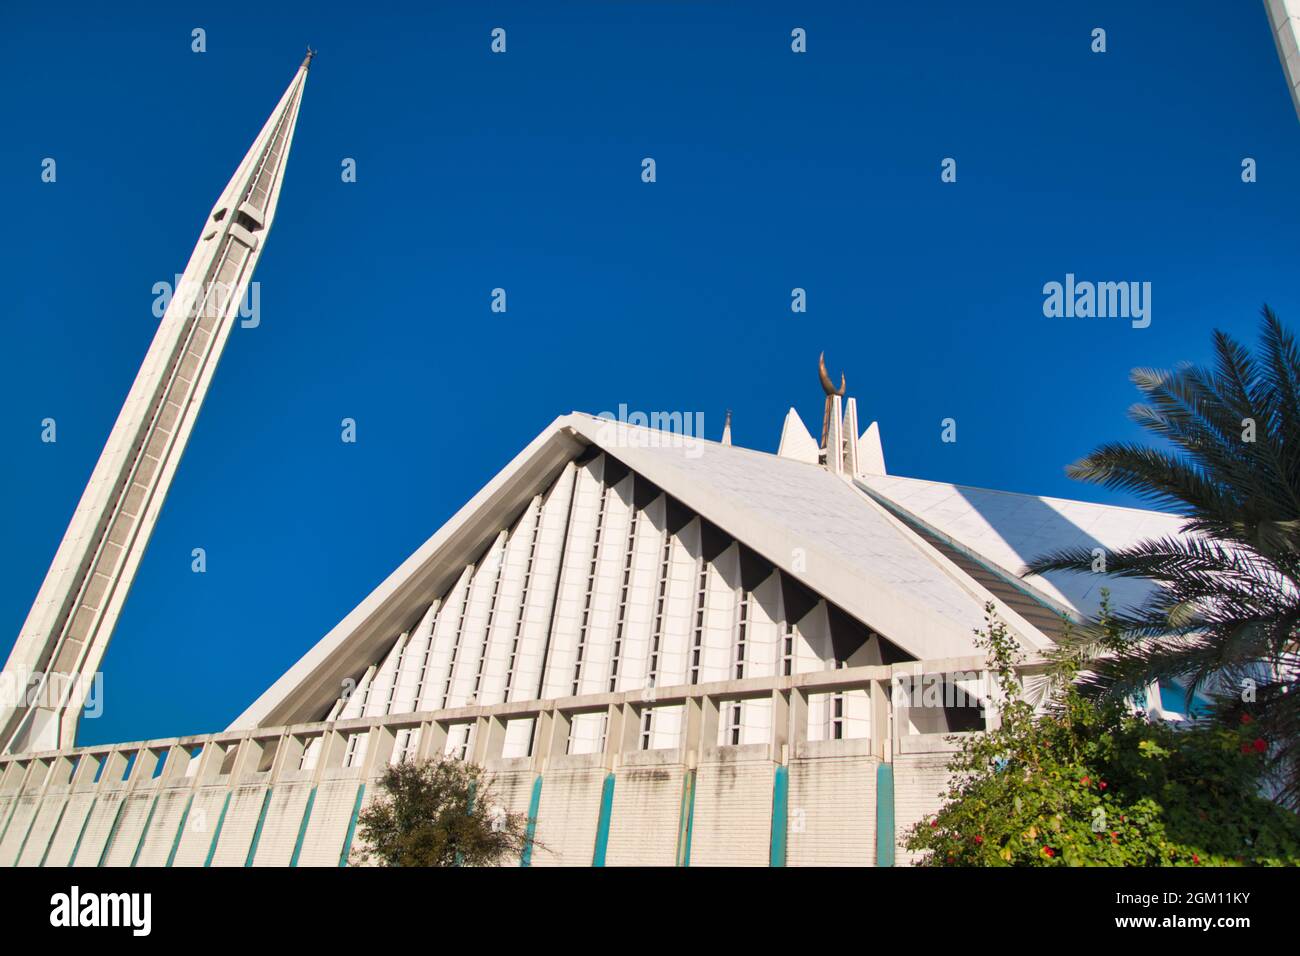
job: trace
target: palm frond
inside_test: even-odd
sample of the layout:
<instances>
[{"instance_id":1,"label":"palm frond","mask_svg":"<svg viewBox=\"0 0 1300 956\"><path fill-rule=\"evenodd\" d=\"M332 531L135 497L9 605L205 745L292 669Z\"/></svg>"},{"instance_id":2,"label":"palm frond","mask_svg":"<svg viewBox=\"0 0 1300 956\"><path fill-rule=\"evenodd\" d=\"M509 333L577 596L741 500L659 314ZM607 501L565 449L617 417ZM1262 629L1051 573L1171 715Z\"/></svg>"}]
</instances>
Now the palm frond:
<instances>
[{"instance_id":1,"label":"palm frond","mask_svg":"<svg viewBox=\"0 0 1300 956\"><path fill-rule=\"evenodd\" d=\"M1097 569L1097 553L1089 547L1066 547L1032 559L1021 574L1091 574L1151 581L1152 589L1136 605L1112 610L1104 603L1101 614L1066 630L1053 655L1086 694L1125 697L1141 693L1154 682L1175 682L1211 703L1211 717L1229 722L1247 712L1267 737L1282 799L1300 806L1300 347L1268 306L1264 307L1258 356L1225 333L1215 332L1213 367L1181 366L1173 370L1135 369L1132 377L1144 400L1130 409L1131 419L1169 446L1168 450L1127 442L1105 443L1066 470L1070 477L1134 495L1185 518L1179 535L1147 539L1103 554L1104 564Z\"/></svg>"}]
</instances>

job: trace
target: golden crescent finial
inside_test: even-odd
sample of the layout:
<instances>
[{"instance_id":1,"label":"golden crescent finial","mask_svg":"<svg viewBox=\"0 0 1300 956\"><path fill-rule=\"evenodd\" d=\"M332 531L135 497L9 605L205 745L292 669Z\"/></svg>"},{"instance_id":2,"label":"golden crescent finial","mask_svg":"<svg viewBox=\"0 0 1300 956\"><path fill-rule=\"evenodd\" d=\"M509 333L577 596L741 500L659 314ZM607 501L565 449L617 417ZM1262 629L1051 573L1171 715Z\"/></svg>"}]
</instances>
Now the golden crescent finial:
<instances>
[{"instance_id":1,"label":"golden crescent finial","mask_svg":"<svg viewBox=\"0 0 1300 956\"><path fill-rule=\"evenodd\" d=\"M846 391L846 384L844 374L841 375L841 380L838 390L834 385L830 377L826 368L823 351L819 358L819 375L821 383L825 393L829 396L834 395L844 396Z\"/></svg>"}]
</instances>

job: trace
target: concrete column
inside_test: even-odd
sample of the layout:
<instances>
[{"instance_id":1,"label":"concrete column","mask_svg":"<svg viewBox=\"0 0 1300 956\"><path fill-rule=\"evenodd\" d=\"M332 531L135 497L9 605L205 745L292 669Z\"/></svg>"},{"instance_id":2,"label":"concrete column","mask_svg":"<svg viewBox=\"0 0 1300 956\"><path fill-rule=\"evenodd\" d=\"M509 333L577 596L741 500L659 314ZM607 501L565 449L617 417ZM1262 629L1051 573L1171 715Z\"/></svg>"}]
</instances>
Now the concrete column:
<instances>
[{"instance_id":1,"label":"concrete column","mask_svg":"<svg viewBox=\"0 0 1300 956\"><path fill-rule=\"evenodd\" d=\"M640 733L643 710L640 706L629 701L622 706L622 720L620 749L622 754L638 752L640 746Z\"/></svg>"},{"instance_id":2,"label":"concrete column","mask_svg":"<svg viewBox=\"0 0 1300 956\"><path fill-rule=\"evenodd\" d=\"M71 782L72 766L71 759L67 754L62 754L51 759L49 769L46 778L46 787L55 786L66 786Z\"/></svg>"},{"instance_id":3,"label":"concrete column","mask_svg":"<svg viewBox=\"0 0 1300 956\"><path fill-rule=\"evenodd\" d=\"M872 753L878 759L884 762L892 762L893 746L891 729L892 725L892 714L890 696L890 682L877 680L871 683L869 691L871 712L870 727Z\"/></svg>"},{"instance_id":4,"label":"concrete column","mask_svg":"<svg viewBox=\"0 0 1300 956\"><path fill-rule=\"evenodd\" d=\"M907 690L914 690L917 685L913 682L919 679L915 674L910 677L896 674L891 680L890 687L891 741L896 749L898 738L906 736L909 723L909 708Z\"/></svg>"},{"instance_id":5,"label":"concrete column","mask_svg":"<svg viewBox=\"0 0 1300 956\"><path fill-rule=\"evenodd\" d=\"M717 747L718 731L720 715L720 708L718 699L710 696L704 696L700 701L699 739L696 750L701 754L708 748Z\"/></svg>"},{"instance_id":6,"label":"concrete column","mask_svg":"<svg viewBox=\"0 0 1300 956\"><path fill-rule=\"evenodd\" d=\"M366 780L382 776L388 767L391 759L395 742L395 733L385 725L374 725L369 729L366 753L359 771L362 779Z\"/></svg>"},{"instance_id":7,"label":"concrete column","mask_svg":"<svg viewBox=\"0 0 1300 956\"><path fill-rule=\"evenodd\" d=\"M610 704L607 708L605 718L606 722L603 755L603 764L607 770L612 769L617 765L619 756L623 749L623 733L624 711L622 705Z\"/></svg>"},{"instance_id":8,"label":"concrete column","mask_svg":"<svg viewBox=\"0 0 1300 956\"><path fill-rule=\"evenodd\" d=\"M680 762L693 770L698 764L698 752L700 736L701 708L700 698L691 697L684 701L679 736Z\"/></svg>"},{"instance_id":9,"label":"concrete column","mask_svg":"<svg viewBox=\"0 0 1300 956\"><path fill-rule=\"evenodd\" d=\"M549 738L547 749L548 753L548 760L550 755L564 755L567 751L571 725L571 715L558 709L551 711L552 717Z\"/></svg>"},{"instance_id":10,"label":"concrete column","mask_svg":"<svg viewBox=\"0 0 1300 956\"><path fill-rule=\"evenodd\" d=\"M169 747L164 756L164 764L161 778L165 781L170 781L183 776L188 768L190 757L189 750L185 747L177 744Z\"/></svg>"},{"instance_id":11,"label":"concrete column","mask_svg":"<svg viewBox=\"0 0 1300 956\"><path fill-rule=\"evenodd\" d=\"M532 768L535 773L541 773L544 769L551 752L551 746L553 738L555 717L553 710L543 710L536 716L535 721L532 744Z\"/></svg>"},{"instance_id":12,"label":"concrete column","mask_svg":"<svg viewBox=\"0 0 1300 956\"><path fill-rule=\"evenodd\" d=\"M986 730L995 730L1001 727L1001 716L997 701L994 681L996 676L991 672L986 670L982 673L984 687L990 691L984 702L984 725Z\"/></svg>"},{"instance_id":13,"label":"concrete column","mask_svg":"<svg viewBox=\"0 0 1300 956\"><path fill-rule=\"evenodd\" d=\"M473 737L472 762L481 766L487 761L499 758L503 751L506 729L505 721L495 714L479 717L476 722Z\"/></svg>"},{"instance_id":14,"label":"concrete column","mask_svg":"<svg viewBox=\"0 0 1300 956\"><path fill-rule=\"evenodd\" d=\"M256 772L263 750L263 743L251 737L244 737L237 745L237 749L230 776L232 783L237 785L241 777L246 774Z\"/></svg>"},{"instance_id":15,"label":"concrete column","mask_svg":"<svg viewBox=\"0 0 1300 956\"><path fill-rule=\"evenodd\" d=\"M166 756L149 747L142 747L137 750L128 785L132 789L150 785L153 779L153 775L158 766L160 760Z\"/></svg>"},{"instance_id":16,"label":"concrete column","mask_svg":"<svg viewBox=\"0 0 1300 956\"><path fill-rule=\"evenodd\" d=\"M772 759L783 765L788 764L794 755L789 749L791 699L793 691L777 689L771 692L771 705L772 717L770 742Z\"/></svg>"},{"instance_id":17,"label":"concrete column","mask_svg":"<svg viewBox=\"0 0 1300 956\"><path fill-rule=\"evenodd\" d=\"M420 740L417 750L417 758L423 760L437 760L441 758L446 746L449 730L448 724L441 721L433 720L424 724L421 729Z\"/></svg>"},{"instance_id":18,"label":"concrete column","mask_svg":"<svg viewBox=\"0 0 1300 956\"><path fill-rule=\"evenodd\" d=\"M298 770L309 745L307 738L303 735L291 733L281 740L280 748L287 751L284 755L283 768L290 771ZM317 767L321 763L318 758Z\"/></svg>"},{"instance_id":19,"label":"concrete column","mask_svg":"<svg viewBox=\"0 0 1300 956\"><path fill-rule=\"evenodd\" d=\"M0 780L0 792L8 794L15 794L20 792L30 771L31 761L21 761L13 760L6 763L3 776Z\"/></svg>"},{"instance_id":20,"label":"concrete column","mask_svg":"<svg viewBox=\"0 0 1300 956\"><path fill-rule=\"evenodd\" d=\"M199 758L200 762L195 776L196 784L201 785L214 782L221 775L221 770L228 752L228 747L221 745L209 739L205 744Z\"/></svg>"},{"instance_id":21,"label":"concrete column","mask_svg":"<svg viewBox=\"0 0 1300 956\"><path fill-rule=\"evenodd\" d=\"M269 782L274 782L280 777L281 773L289 763L290 753L293 749L291 745L292 741L292 735L286 732L279 737L265 742L267 746L274 745L276 749L272 761L268 778ZM291 766L296 770L296 763Z\"/></svg>"},{"instance_id":22,"label":"concrete column","mask_svg":"<svg viewBox=\"0 0 1300 956\"><path fill-rule=\"evenodd\" d=\"M89 789L92 785L96 762L83 753L78 761L76 767L72 769L69 781L73 792Z\"/></svg>"},{"instance_id":23,"label":"concrete column","mask_svg":"<svg viewBox=\"0 0 1300 956\"><path fill-rule=\"evenodd\" d=\"M347 736L340 731L328 728L322 735L321 748L317 758L317 767L324 769L334 769L342 766L347 744Z\"/></svg>"},{"instance_id":24,"label":"concrete column","mask_svg":"<svg viewBox=\"0 0 1300 956\"><path fill-rule=\"evenodd\" d=\"M125 753L115 749L106 756L103 762L103 769L99 776L98 786L103 789L109 782L120 781L126 769L128 759Z\"/></svg>"},{"instance_id":25,"label":"concrete column","mask_svg":"<svg viewBox=\"0 0 1300 956\"><path fill-rule=\"evenodd\" d=\"M49 758L40 758L32 761L28 775L24 782L22 794L27 795L35 794L39 795L44 793L50 784L53 773L54 761Z\"/></svg>"},{"instance_id":26,"label":"concrete column","mask_svg":"<svg viewBox=\"0 0 1300 956\"><path fill-rule=\"evenodd\" d=\"M807 741L808 719L808 693L800 687L793 687L789 692L789 698L787 706L787 736L786 743L791 757L797 754L800 746Z\"/></svg>"}]
</instances>

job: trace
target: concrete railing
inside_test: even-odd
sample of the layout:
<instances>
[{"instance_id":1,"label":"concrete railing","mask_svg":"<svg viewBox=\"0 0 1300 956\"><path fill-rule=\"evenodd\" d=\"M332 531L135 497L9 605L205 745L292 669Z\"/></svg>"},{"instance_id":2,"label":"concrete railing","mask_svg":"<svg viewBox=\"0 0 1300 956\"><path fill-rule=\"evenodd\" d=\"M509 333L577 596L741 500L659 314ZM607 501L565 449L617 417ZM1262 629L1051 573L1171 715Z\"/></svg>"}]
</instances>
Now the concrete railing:
<instances>
[{"instance_id":1,"label":"concrete railing","mask_svg":"<svg viewBox=\"0 0 1300 956\"><path fill-rule=\"evenodd\" d=\"M560 805L562 780L578 780L570 802L593 801L598 782L606 781L593 817L608 838L615 776L631 781L671 779L683 791L676 862L688 860L698 770L701 795L712 794L716 766L747 767L777 788L766 813L784 815L780 790L793 764L799 786L817 761L852 758L864 768L917 758L925 760L952 750L948 734L910 734L915 697L904 691L925 681L987 679L985 659L966 657L552 699L474 706L87 747L0 757L0 864L170 864L178 857L191 862L298 863L302 857L346 860L363 794L383 774L404 731L419 730L416 758L442 754L453 729L472 726L466 758L515 783L513 805L556 833L557 844L570 839L558 822L574 808ZM863 692L869 701L868 735L857 739L809 741L808 708L812 695ZM720 711L728 702L771 701L770 734L764 744L718 745ZM646 751L640 721L647 708L681 707L677 746ZM568 754L572 721L582 714L605 714L603 747L589 754ZM518 719L535 721L530 752L522 757L503 757L507 726ZM784 860L786 829L802 825L799 814L818 811L814 795L806 808L795 806L795 823L772 816L771 860ZM222 826L253 828L247 852L233 842L218 855L218 842L236 840L233 829L222 838ZM636 848L639 837L616 826L615 845ZM349 760L349 741L365 734L364 758ZM669 806L669 795L649 785L642 798ZM760 827L759 782L748 799ZM978 726L989 726L998 716L982 706ZM592 862L580 848L567 854L567 862ZM701 805L709 826L729 826ZM587 830L579 826L573 845L586 847ZM331 819L324 818L316 800L329 800ZM541 777L549 774L546 800L540 799ZM307 748L316 747L314 765L304 765ZM604 847L598 845L595 862L604 862ZM80 818L80 831L73 842L71 828ZM190 834L200 817L206 829ZM891 782L890 833L894 832ZM728 770L727 786L740 778Z\"/></svg>"}]
</instances>

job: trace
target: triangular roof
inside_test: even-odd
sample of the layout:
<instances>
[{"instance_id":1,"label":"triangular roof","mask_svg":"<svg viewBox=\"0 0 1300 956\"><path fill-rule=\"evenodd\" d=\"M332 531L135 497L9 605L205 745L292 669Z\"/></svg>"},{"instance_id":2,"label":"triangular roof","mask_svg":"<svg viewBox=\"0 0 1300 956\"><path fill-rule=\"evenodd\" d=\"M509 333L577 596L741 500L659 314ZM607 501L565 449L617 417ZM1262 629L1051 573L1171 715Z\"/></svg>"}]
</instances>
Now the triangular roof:
<instances>
[{"instance_id":1,"label":"triangular roof","mask_svg":"<svg viewBox=\"0 0 1300 956\"><path fill-rule=\"evenodd\" d=\"M918 659L930 660L974 654L973 632L984 625L984 605L991 600L1012 631L1030 650L1050 647L1049 629L1025 607L1043 608L1028 598L1019 603L970 569L898 510L918 513L957 540L979 529L978 521L954 507L941 507L957 492L922 494L932 483L876 476L849 482L812 463L577 413L557 418L436 533L234 721L232 728L273 725L313 719L336 698L340 683L375 661L400 633L414 625L429 603L571 460L601 450L853 618ZM979 540L991 550L987 563L1016 563L1005 539L987 536ZM1079 537L1053 537L1045 524L1044 536L1009 535L1025 549L1040 540L1057 547ZM980 501L969 509L996 522L997 502ZM1080 518L1115 510L1073 502L1058 503L1081 506ZM1064 593L1045 587L1039 593L1060 600ZM1015 526L1032 528L1022 515Z\"/></svg>"},{"instance_id":2,"label":"triangular roof","mask_svg":"<svg viewBox=\"0 0 1300 956\"><path fill-rule=\"evenodd\" d=\"M868 475L859 482L912 522L966 551L992 569L1033 589L1042 600L1073 614L1088 615L1098 610L1101 588L1108 588L1115 607L1136 604L1145 598L1153 586L1144 580L1093 574L1057 573L1020 577L1028 562L1046 553L1074 546L1109 551L1132 546L1143 539L1180 535L1185 520L1178 515L1147 510L977 488L948 483L886 475Z\"/></svg>"}]
</instances>

